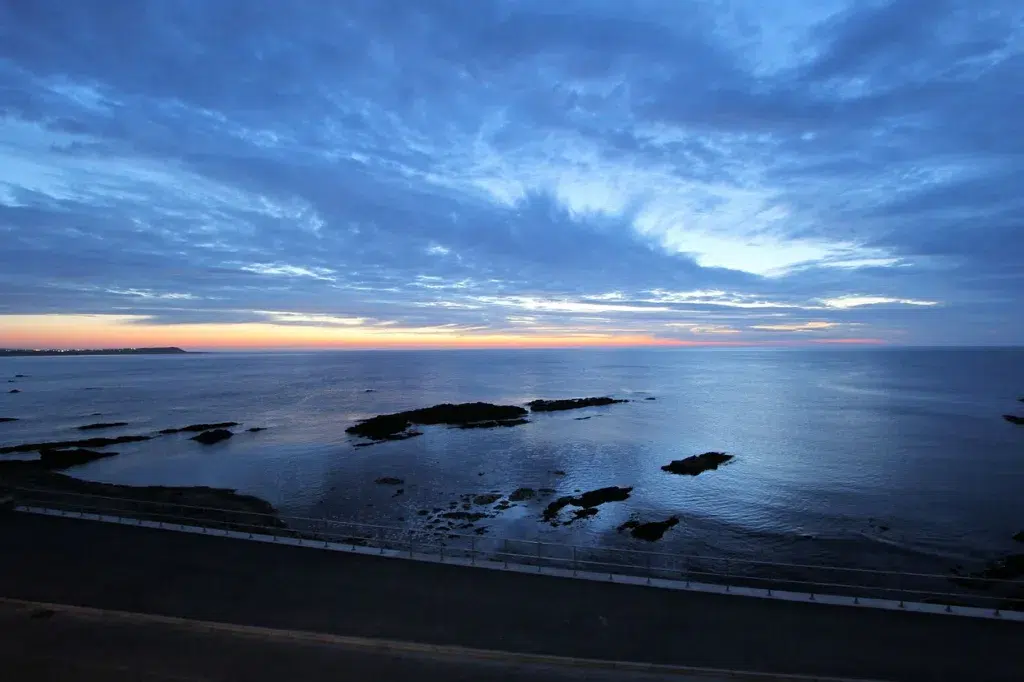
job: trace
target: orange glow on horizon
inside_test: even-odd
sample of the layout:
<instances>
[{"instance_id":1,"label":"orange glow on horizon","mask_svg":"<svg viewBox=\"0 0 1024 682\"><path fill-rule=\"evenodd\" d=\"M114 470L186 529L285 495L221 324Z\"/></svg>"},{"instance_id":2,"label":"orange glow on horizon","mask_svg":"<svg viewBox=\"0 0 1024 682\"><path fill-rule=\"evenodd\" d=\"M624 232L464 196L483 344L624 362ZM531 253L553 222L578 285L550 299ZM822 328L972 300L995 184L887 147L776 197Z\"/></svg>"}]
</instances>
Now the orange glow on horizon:
<instances>
[{"instance_id":1,"label":"orange glow on horizon","mask_svg":"<svg viewBox=\"0 0 1024 682\"><path fill-rule=\"evenodd\" d=\"M100 348L177 346L186 350L417 349L624 347L709 347L788 346L820 343L862 345L884 343L881 339L859 338L785 339L762 341L681 340L640 333L605 333L597 331L536 334L460 332L457 328L402 329L391 327L331 327L253 323L227 324L181 324L157 325L145 323L144 318L112 315L13 315L0 317L0 348Z\"/></svg>"}]
</instances>

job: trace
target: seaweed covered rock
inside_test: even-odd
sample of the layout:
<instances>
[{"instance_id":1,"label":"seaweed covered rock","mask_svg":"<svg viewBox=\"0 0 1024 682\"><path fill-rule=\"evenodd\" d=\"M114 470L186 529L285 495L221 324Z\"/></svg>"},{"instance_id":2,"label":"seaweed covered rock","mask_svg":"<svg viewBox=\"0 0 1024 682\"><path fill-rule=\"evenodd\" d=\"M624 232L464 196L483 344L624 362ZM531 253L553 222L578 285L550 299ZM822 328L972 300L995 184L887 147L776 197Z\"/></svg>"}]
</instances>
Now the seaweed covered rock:
<instances>
[{"instance_id":1,"label":"seaweed covered rock","mask_svg":"<svg viewBox=\"0 0 1024 682\"><path fill-rule=\"evenodd\" d=\"M717 469L722 464L732 459L734 455L730 455L720 452L707 452L702 454L693 456L680 460L674 460L670 464L660 467L664 471L675 474L695 476L705 471Z\"/></svg>"},{"instance_id":2,"label":"seaweed covered rock","mask_svg":"<svg viewBox=\"0 0 1024 682\"><path fill-rule=\"evenodd\" d=\"M602 406L628 402L628 400L622 399L616 399L609 397L591 397L587 398L561 399L548 400L539 399L529 402L528 405L533 412L543 412L568 410L596 406Z\"/></svg>"},{"instance_id":3,"label":"seaweed covered rock","mask_svg":"<svg viewBox=\"0 0 1024 682\"><path fill-rule=\"evenodd\" d=\"M134 436L121 436L110 438L103 438L99 437L79 440L30 443L8 446L0 448L0 454L19 453L75 447L81 447L90 448L151 440L151 436L136 435Z\"/></svg>"},{"instance_id":4,"label":"seaweed covered rock","mask_svg":"<svg viewBox=\"0 0 1024 682\"><path fill-rule=\"evenodd\" d=\"M346 429L346 433L374 440L394 440L406 438L421 434L410 430L412 425L434 425L443 424L462 427L477 423L492 422L499 426L507 426L516 425L508 422L520 420L528 413L523 407L497 405L481 402L456 404L447 403L424 408L396 413L380 415L363 420Z\"/></svg>"},{"instance_id":5,"label":"seaweed covered rock","mask_svg":"<svg viewBox=\"0 0 1024 682\"><path fill-rule=\"evenodd\" d=\"M607 502L622 501L627 500L634 488L631 487L610 486L585 492L575 496L566 496L560 497L548 504L543 513L542 520L550 522L555 520L561 510L567 506L573 506L588 509L595 508ZM585 515L591 515L590 511Z\"/></svg>"}]
</instances>

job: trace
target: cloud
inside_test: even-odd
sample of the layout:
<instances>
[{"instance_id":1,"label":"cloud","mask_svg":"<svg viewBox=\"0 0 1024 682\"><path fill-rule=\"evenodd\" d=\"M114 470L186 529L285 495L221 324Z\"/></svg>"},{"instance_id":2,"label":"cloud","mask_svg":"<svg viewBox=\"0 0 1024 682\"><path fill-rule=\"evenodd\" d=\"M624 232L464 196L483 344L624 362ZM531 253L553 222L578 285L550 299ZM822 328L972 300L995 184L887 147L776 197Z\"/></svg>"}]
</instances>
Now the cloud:
<instances>
[{"instance_id":1,"label":"cloud","mask_svg":"<svg viewBox=\"0 0 1024 682\"><path fill-rule=\"evenodd\" d=\"M869 296L847 295L834 298L822 299L822 303L828 308L847 309L865 306L884 305L929 306L939 305L937 301L918 300L910 299L902 299L879 296Z\"/></svg>"},{"instance_id":2,"label":"cloud","mask_svg":"<svg viewBox=\"0 0 1024 682\"><path fill-rule=\"evenodd\" d=\"M835 341L856 324L859 338L906 344L1018 344L1024 342L1023 224L1024 118L1024 8L1012 0L777 3L731 2L567 2L556 11L539 0L468 3L395 0L282 4L37 1L31 11L14 2L0 6L0 341L11 342L4 319L28 315L136 315L141 326L258 325L263 334L361 334L386 346L386 333L504 338L509 335L688 343L720 336L736 343L784 342L786 337Z\"/></svg>"}]
</instances>

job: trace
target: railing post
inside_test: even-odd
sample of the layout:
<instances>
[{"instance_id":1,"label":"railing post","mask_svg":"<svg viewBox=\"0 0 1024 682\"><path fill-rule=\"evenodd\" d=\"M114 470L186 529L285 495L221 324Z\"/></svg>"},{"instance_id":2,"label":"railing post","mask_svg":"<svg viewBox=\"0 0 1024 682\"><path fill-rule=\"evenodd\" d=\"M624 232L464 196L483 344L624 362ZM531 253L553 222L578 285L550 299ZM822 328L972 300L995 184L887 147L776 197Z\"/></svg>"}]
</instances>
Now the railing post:
<instances>
[{"instance_id":1,"label":"railing post","mask_svg":"<svg viewBox=\"0 0 1024 682\"><path fill-rule=\"evenodd\" d=\"M651 555L648 553L646 556L647 581L647 585L651 585Z\"/></svg>"},{"instance_id":2,"label":"railing post","mask_svg":"<svg viewBox=\"0 0 1024 682\"><path fill-rule=\"evenodd\" d=\"M504 559L504 568L508 570L508 539L504 537L503 541L502 552Z\"/></svg>"},{"instance_id":3,"label":"railing post","mask_svg":"<svg viewBox=\"0 0 1024 682\"><path fill-rule=\"evenodd\" d=\"M537 555L538 573L542 572L541 561L541 545L540 541L535 541L537 548Z\"/></svg>"},{"instance_id":4,"label":"railing post","mask_svg":"<svg viewBox=\"0 0 1024 682\"><path fill-rule=\"evenodd\" d=\"M573 572L573 576L576 577L577 573L577 548L574 544L572 547L572 553L573 557L572 560Z\"/></svg>"},{"instance_id":5,"label":"railing post","mask_svg":"<svg viewBox=\"0 0 1024 682\"><path fill-rule=\"evenodd\" d=\"M471 537L471 546L470 550L471 560L471 565L475 566L475 558L476 554L475 543L475 537Z\"/></svg>"}]
</instances>

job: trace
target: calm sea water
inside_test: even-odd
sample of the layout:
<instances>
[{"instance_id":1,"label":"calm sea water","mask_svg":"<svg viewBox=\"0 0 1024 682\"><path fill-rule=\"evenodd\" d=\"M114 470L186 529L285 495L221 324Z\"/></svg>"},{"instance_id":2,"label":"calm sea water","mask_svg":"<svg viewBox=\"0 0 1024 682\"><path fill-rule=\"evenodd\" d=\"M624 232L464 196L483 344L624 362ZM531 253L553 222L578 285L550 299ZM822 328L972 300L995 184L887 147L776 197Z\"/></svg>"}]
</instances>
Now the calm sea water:
<instances>
[{"instance_id":1,"label":"calm sea water","mask_svg":"<svg viewBox=\"0 0 1024 682\"><path fill-rule=\"evenodd\" d=\"M556 488L561 495L608 485L635 486L629 501L604 505L597 517L557 529L538 522L543 501L518 506L487 522L491 536L635 547L639 542L614 531L630 515L653 521L676 513L683 521L658 544L661 549L789 560L934 570L1014 551L1011 536L1024 527L1024 430L1000 419L1003 412L1024 412L1024 350L632 350L360 352L115 357L11 358L0 360L0 378L28 375L0 392L0 414L21 420L0 425L0 444L77 437L74 427L94 421L128 421L130 426L102 433L140 433L202 421L237 421L267 428L207 448L177 435L117 448L121 456L71 469L73 476L112 483L219 486L259 495L289 513L402 526L421 523L416 510L443 506L463 493L508 492L520 486ZM636 399L623 405L533 416L529 425L491 430L425 429L425 436L358 449L343 430L358 418L445 402L523 403L531 399L607 395ZM694 478L669 475L659 469L666 462L708 450L724 450L737 455L732 464ZM405 494L397 498L373 479L387 475L406 479Z\"/></svg>"}]
</instances>

